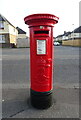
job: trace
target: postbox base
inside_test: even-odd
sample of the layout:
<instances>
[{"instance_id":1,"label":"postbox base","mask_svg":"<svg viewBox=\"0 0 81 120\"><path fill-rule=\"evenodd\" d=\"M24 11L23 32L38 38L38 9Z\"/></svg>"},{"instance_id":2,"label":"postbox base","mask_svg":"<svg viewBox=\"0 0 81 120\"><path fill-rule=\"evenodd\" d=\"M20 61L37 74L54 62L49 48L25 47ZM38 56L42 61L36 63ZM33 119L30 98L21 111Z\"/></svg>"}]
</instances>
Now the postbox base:
<instances>
[{"instance_id":1,"label":"postbox base","mask_svg":"<svg viewBox=\"0 0 81 120\"><path fill-rule=\"evenodd\" d=\"M52 104L52 91L46 92L38 92L31 90L30 91L30 97L32 106L39 109L44 109L49 108Z\"/></svg>"}]
</instances>

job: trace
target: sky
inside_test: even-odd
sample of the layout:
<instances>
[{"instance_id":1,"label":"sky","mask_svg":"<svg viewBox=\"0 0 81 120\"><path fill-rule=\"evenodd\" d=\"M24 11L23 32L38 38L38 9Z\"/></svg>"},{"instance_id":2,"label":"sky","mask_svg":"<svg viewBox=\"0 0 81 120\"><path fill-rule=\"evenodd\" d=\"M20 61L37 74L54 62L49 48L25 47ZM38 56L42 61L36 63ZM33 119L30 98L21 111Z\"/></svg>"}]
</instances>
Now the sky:
<instances>
[{"instance_id":1,"label":"sky","mask_svg":"<svg viewBox=\"0 0 81 120\"><path fill-rule=\"evenodd\" d=\"M55 37L59 35L64 33L64 31L72 31L79 26L79 3L81 0L0 0L0 13L10 22L16 27L18 26L19 27L25 31L27 32L27 36L29 36L29 31L28 24L27 26L24 22L24 17L25 17L31 14L40 13L47 13L55 15L60 18L59 19L58 24L54 25L53 34L54 34L53 36Z\"/></svg>"}]
</instances>

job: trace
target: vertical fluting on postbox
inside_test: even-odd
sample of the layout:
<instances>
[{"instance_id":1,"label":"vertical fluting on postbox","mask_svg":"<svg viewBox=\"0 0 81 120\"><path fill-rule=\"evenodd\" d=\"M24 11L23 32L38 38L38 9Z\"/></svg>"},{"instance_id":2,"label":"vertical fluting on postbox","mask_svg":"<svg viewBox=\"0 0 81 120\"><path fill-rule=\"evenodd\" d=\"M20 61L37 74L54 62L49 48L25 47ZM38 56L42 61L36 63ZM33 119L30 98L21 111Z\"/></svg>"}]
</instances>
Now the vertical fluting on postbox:
<instances>
[{"instance_id":1,"label":"vertical fluting on postbox","mask_svg":"<svg viewBox=\"0 0 81 120\"><path fill-rule=\"evenodd\" d=\"M25 24L29 25L30 35L30 78L31 82L30 89L30 93L31 103L34 107L39 108L41 109L50 107L52 103L52 98L53 80L53 25L57 23L59 18L54 15L50 14L33 14L24 18Z\"/></svg>"}]
</instances>

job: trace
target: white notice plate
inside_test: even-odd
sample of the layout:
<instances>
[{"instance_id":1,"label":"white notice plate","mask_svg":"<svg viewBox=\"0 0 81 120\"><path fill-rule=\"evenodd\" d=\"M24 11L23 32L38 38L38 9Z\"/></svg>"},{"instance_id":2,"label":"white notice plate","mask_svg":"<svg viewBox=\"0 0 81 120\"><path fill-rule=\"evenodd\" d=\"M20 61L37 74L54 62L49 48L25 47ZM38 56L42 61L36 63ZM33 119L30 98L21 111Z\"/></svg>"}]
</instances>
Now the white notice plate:
<instances>
[{"instance_id":1,"label":"white notice plate","mask_svg":"<svg viewBox=\"0 0 81 120\"><path fill-rule=\"evenodd\" d=\"M37 54L46 54L46 40L37 40Z\"/></svg>"}]
</instances>

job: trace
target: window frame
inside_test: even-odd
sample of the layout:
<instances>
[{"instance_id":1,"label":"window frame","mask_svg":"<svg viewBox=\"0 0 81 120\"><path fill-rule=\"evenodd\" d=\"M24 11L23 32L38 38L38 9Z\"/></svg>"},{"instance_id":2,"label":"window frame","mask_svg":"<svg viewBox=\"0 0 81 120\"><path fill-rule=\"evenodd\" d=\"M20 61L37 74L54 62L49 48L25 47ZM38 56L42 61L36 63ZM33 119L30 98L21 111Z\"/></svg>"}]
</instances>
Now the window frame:
<instances>
[{"instance_id":1,"label":"window frame","mask_svg":"<svg viewBox=\"0 0 81 120\"><path fill-rule=\"evenodd\" d=\"M0 22L0 29L4 29L4 22Z\"/></svg>"},{"instance_id":2,"label":"window frame","mask_svg":"<svg viewBox=\"0 0 81 120\"><path fill-rule=\"evenodd\" d=\"M0 35L0 43L6 43L5 39L5 35Z\"/></svg>"}]
</instances>

